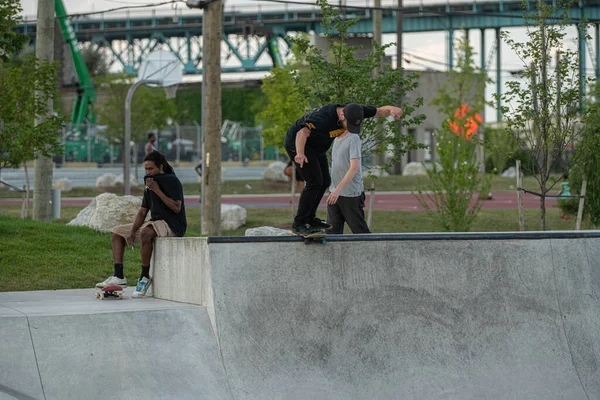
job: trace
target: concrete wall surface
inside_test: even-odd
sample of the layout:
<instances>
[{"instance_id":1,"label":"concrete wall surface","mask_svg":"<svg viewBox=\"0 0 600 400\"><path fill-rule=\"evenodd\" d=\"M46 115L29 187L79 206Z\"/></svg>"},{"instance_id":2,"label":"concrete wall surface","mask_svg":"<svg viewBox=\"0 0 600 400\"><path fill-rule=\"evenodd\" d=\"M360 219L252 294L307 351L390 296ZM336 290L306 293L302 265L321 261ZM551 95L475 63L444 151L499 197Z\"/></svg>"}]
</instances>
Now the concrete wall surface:
<instances>
[{"instance_id":1,"label":"concrete wall surface","mask_svg":"<svg viewBox=\"0 0 600 400\"><path fill-rule=\"evenodd\" d=\"M299 243L227 243L210 245L217 331L228 376L235 399L277 398L348 399L391 398L416 399L600 399L600 320L598 295L600 287L600 241L596 238L586 239L502 240L388 240L364 242L331 242L324 246L307 247Z\"/></svg>"},{"instance_id":2,"label":"concrete wall surface","mask_svg":"<svg viewBox=\"0 0 600 400\"><path fill-rule=\"evenodd\" d=\"M153 263L154 289L156 298L99 301L93 298L93 289L60 291L0 293L0 399L102 399L106 398L207 399L302 399L585 400L600 399L600 231L581 232L361 235L331 235L326 245L305 245L299 237L266 237L158 239Z\"/></svg>"}]
</instances>

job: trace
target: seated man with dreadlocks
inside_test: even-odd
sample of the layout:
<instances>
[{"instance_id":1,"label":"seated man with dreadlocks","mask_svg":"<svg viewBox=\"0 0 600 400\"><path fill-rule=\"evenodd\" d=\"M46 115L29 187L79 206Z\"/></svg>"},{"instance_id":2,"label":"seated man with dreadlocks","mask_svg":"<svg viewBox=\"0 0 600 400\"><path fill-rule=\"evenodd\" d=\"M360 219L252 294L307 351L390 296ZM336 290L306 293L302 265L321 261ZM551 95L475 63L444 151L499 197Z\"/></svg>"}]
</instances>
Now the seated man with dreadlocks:
<instances>
[{"instance_id":1,"label":"seated man with dreadlocks","mask_svg":"<svg viewBox=\"0 0 600 400\"><path fill-rule=\"evenodd\" d=\"M131 246L135 243L141 243L141 252L142 272L132 297L143 297L152 281L149 274L151 257L153 249L153 241L155 237L180 237L184 236L187 226L182 185L164 156L157 151L151 151L144 159L144 166L146 174L144 181L146 186L141 206L133 224L116 226L112 231L112 251L114 263L114 274L95 286L99 288L115 285L126 287L127 283L123 269L123 259L125 245ZM151 220L144 222L149 210L151 214Z\"/></svg>"}]
</instances>

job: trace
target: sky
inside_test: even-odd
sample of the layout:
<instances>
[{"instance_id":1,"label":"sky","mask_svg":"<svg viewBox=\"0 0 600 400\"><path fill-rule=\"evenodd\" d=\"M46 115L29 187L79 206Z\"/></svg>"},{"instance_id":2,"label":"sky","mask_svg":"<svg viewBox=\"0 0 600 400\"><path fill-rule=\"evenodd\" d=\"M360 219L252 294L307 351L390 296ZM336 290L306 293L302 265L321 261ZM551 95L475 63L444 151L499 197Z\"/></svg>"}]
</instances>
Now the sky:
<instances>
[{"instance_id":1,"label":"sky","mask_svg":"<svg viewBox=\"0 0 600 400\"><path fill-rule=\"evenodd\" d=\"M403 35L403 49L411 63L403 62L403 68L420 70L427 69L446 70L447 60L447 37L445 32L423 32L421 33L407 33ZM160 3L162 0L63 0L68 14L101 11L122 7ZM250 0L224 0L225 11L233 8L249 12L258 10L283 9L285 5L269 2ZM504 42L501 47L502 57L502 81L515 78L509 73L523 68L523 64ZM174 11L171 5L167 5L155 8L159 13L198 13L198 10L190 10L182 1ZM37 11L37 0L21 0L25 19L34 19ZM421 3L428 4L463 3L469 0L404 0L404 6L417 5ZM494 30L486 30L486 59L490 59L493 50L495 39ZM470 34L471 44L478 54L480 51L480 30L472 30ZM516 41L524 41L526 37L524 28L512 28L508 31ZM240 79L246 77L250 79L258 79L267 73L252 73L244 76L240 75L225 74L224 79ZM343 0L346 5L373 6L373 0ZM576 29L568 30L567 45L576 46ZM131 15L148 15L152 12L152 8L131 10ZM383 35L383 44L393 43L397 40L395 34ZM486 121L495 121L496 112L490 107L486 112ZM393 7L397 5L397 0L381 0L382 7ZM490 99L495 90L495 84L491 84L486 91L486 96ZM591 72L593 68L591 51L589 51L587 69ZM387 54L395 58L396 48L393 46L388 49ZM125 15L125 11L115 11L111 15ZM331 4L339 4L339 0L332 0ZM290 9L303 7L288 5ZM491 72L490 76L495 80L495 72ZM495 67L495 58L491 58L494 69ZM475 55L477 62L481 56ZM306 1L303 3L314 3L314 1Z\"/></svg>"}]
</instances>

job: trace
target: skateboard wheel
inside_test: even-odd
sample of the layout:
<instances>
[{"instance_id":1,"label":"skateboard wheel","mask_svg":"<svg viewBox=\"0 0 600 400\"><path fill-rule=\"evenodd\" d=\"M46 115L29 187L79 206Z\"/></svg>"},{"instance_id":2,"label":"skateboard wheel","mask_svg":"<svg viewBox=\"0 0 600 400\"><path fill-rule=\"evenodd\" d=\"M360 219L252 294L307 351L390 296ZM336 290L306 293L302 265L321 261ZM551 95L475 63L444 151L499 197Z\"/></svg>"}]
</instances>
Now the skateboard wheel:
<instances>
[{"instance_id":1,"label":"skateboard wheel","mask_svg":"<svg viewBox=\"0 0 600 400\"><path fill-rule=\"evenodd\" d=\"M122 300L124 298L123 293L119 293L118 296L118 298Z\"/></svg>"},{"instance_id":2,"label":"skateboard wheel","mask_svg":"<svg viewBox=\"0 0 600 400\"><path fill-rule=\"evenodd\" d=\"M98 300L100 297L100 293L96 292L95 296Z\"/></svg>"}]
</instances>

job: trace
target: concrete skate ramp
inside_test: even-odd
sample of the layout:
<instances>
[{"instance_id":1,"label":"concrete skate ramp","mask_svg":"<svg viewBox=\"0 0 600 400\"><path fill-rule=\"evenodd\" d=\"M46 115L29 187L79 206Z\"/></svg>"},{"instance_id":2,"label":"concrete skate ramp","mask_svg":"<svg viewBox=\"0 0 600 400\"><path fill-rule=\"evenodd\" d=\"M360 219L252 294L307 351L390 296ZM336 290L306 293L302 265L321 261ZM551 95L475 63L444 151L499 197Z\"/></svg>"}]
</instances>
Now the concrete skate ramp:
<instances>
[{"instance_id":1,"label":"concrete skate ramp","mask_svg":"<svg viewBox=\"0 0 600 400\"><path fill-rule=\"evenodd\" d=\"M600 399L600 233L584 233L552 233L477 235L404 235L332 237L326 245L305 245L292 238L209 238L215 323L228 381L235 399L534 399Z\"/></svg>"},{"instance_id":2,"label":"concrete skate ramp","mask_svg":"<svg viewBox=\"0 0 600 400\"><path fill-rule=\"evenodd\" d=\"M0 399L209 399L231 399L206 308L153 299L100 301L93 298L94 290L72 290L11 293L0 293Z\"/></svg>"}]
</instances>

